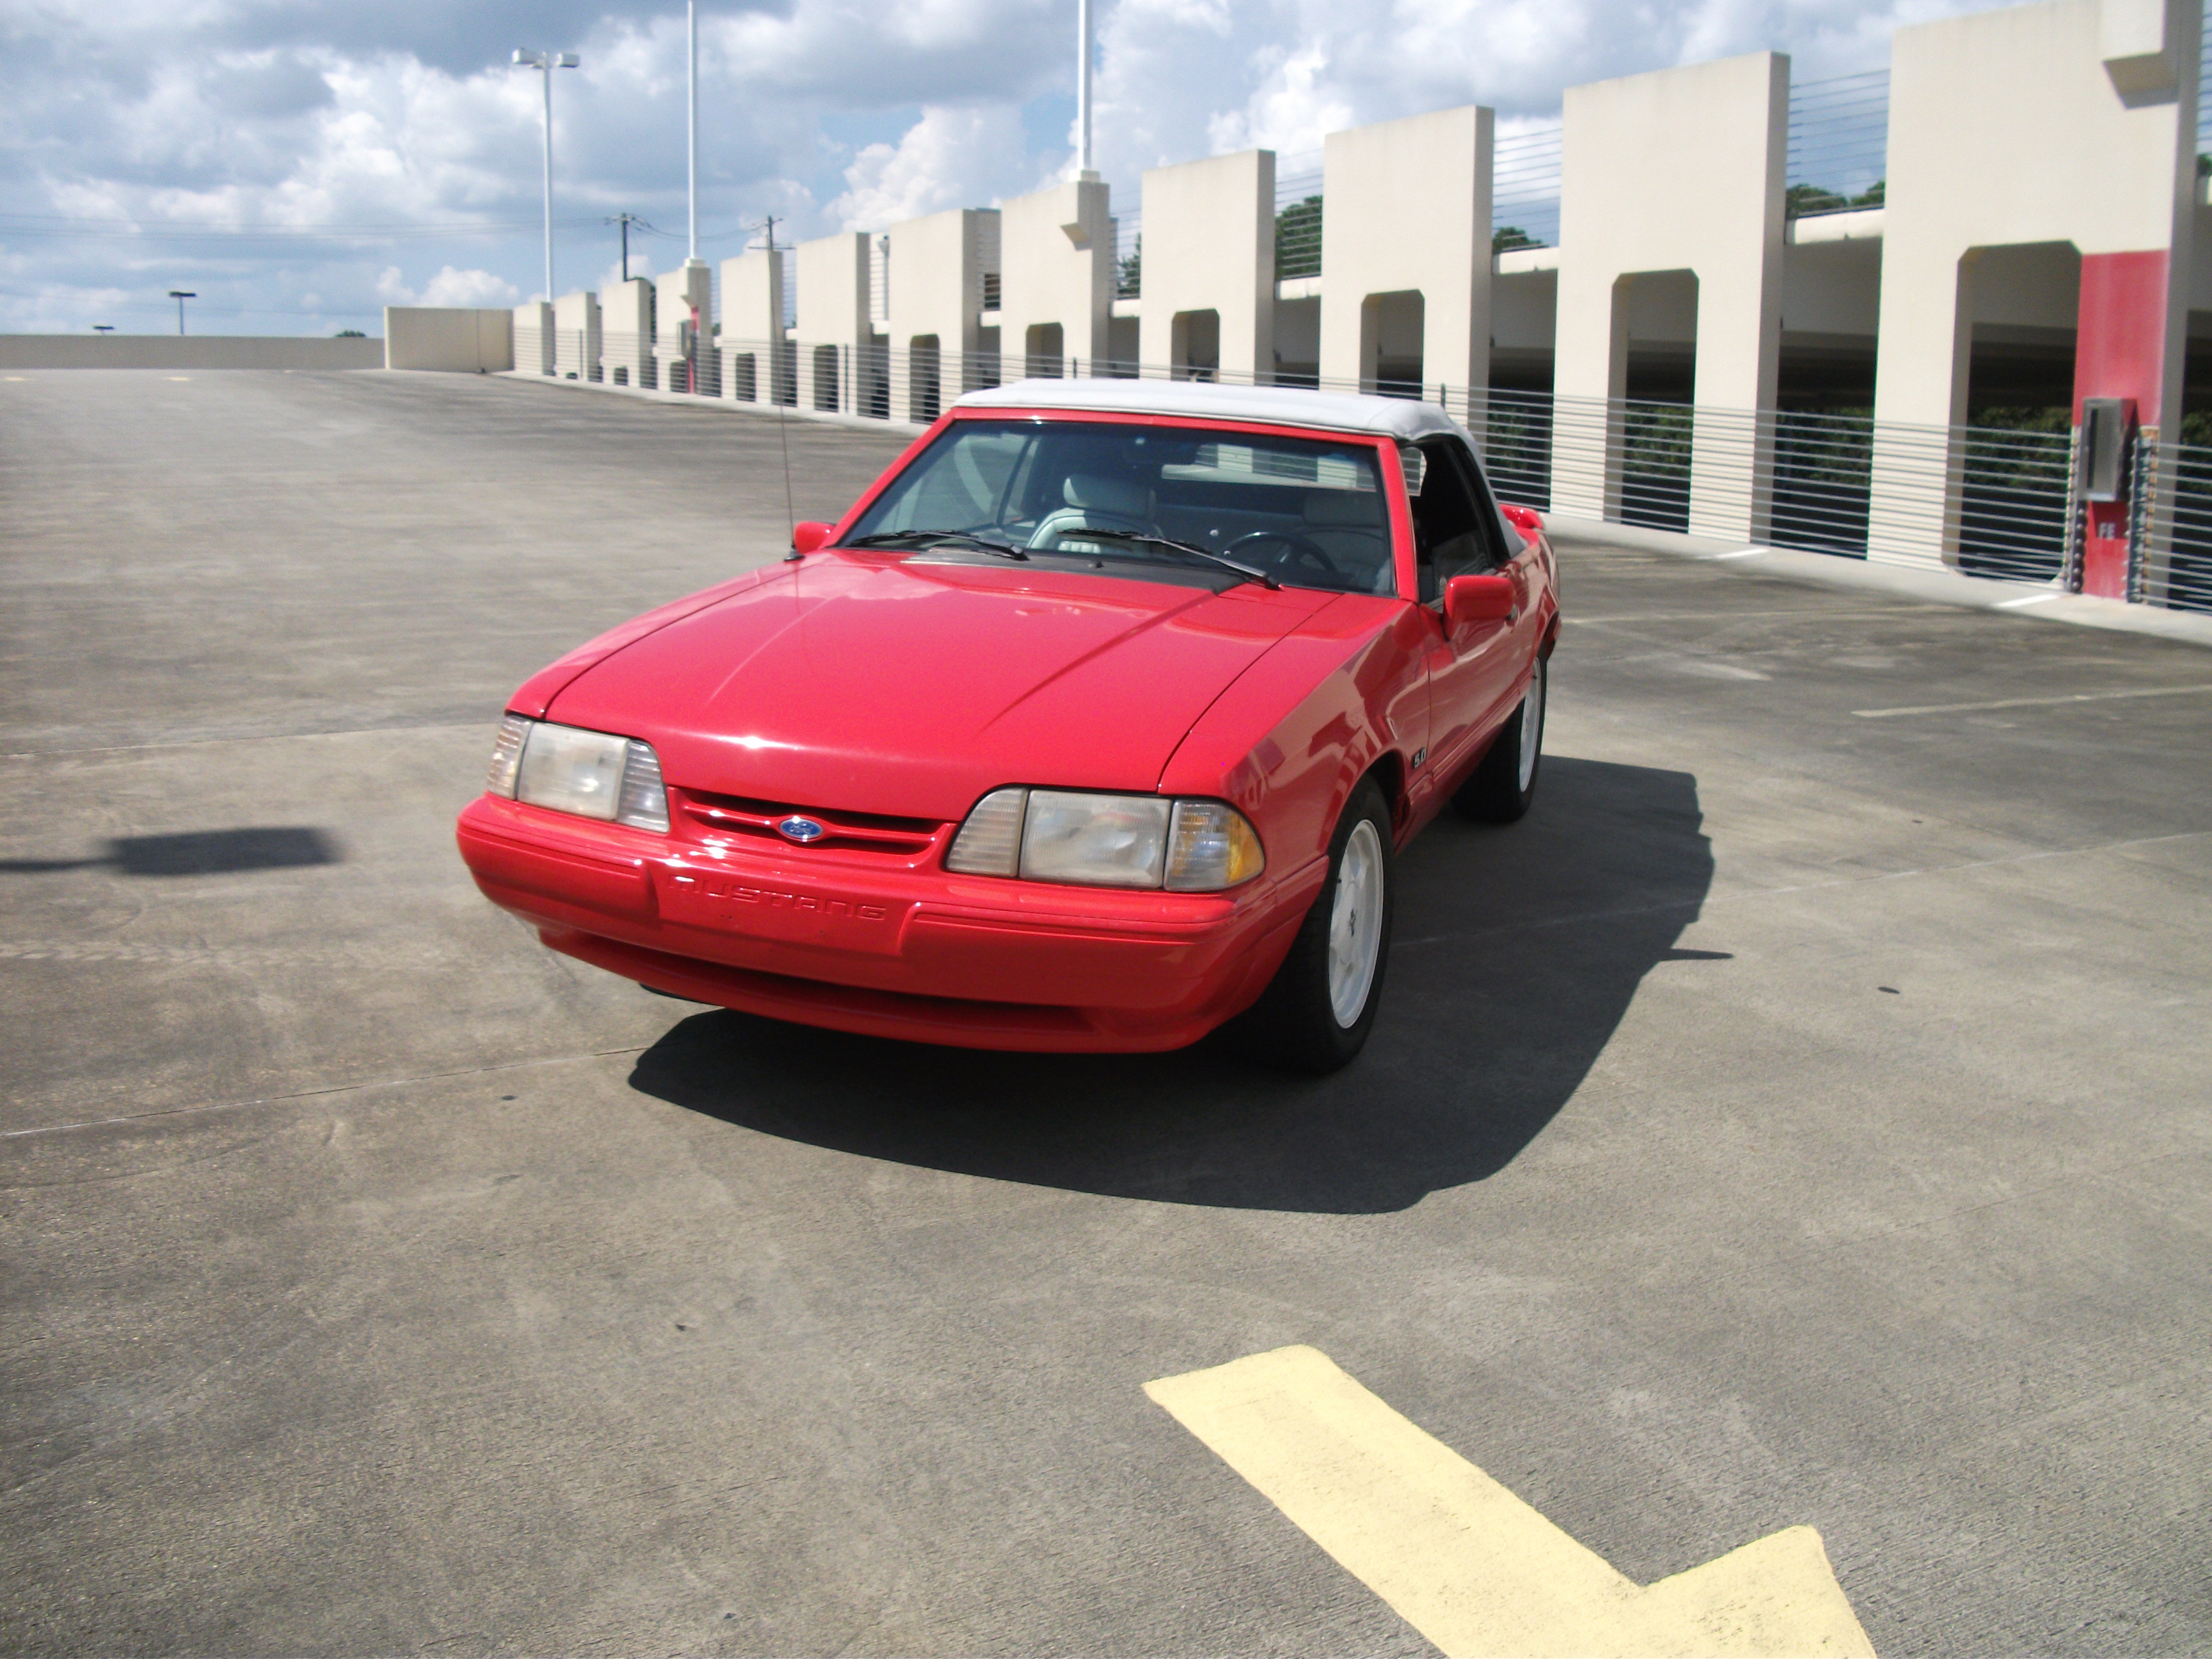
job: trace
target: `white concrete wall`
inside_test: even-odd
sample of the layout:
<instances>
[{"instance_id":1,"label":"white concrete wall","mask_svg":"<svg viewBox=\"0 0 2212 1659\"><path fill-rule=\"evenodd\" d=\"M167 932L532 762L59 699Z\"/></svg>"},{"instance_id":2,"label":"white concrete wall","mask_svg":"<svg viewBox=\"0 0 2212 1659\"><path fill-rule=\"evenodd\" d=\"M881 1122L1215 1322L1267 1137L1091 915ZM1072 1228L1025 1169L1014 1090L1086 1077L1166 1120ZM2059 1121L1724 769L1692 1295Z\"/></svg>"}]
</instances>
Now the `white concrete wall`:
<instances>
[{"instance_id":1,"label":"white concrete wall","mask_svg":"<svg viewBox=\"0 0 2212 1659\"><path fill-rule=\"evenodd\" d=\"M0 368L319 369L371 368L387 365L386 339L295 337L84 335L0 335ZM414 331L410 340L422 338L421 331ZM504 320L505 312L492 313Z\"/></svg>"},{"instance_id":2,"label":"white concrete wall","mask_svg":"<svg viewBox=\"0 0 2212 1659\"><path fill-rule=\"evenodd\" d=\"M1003 202L1000 212L1001 373L1009 380L1033 373L1063 374L1066 367L1030 363L1032 330L1058 330L1058 359L1075 361L1077 374L1089 374L1095 362L1109 356L1109 326L1115 274L1109 194L1107 185L1091 177Z\"/></svg>"},{"instance_id":3,"label":"white concrete wall","mask_svg":"<svg viewBox=\"0 0 2212 1659\"><path fill-rule=\"evenodd\" d=\"M1139 356L1144 373L1187 373L1184 365L1207 355L1210 335L1220 378L1226 381L1267 383L1273 363L1275 155L1272 151L1254 150L1146 171L1143 176L1143 288L1139 320ZM1196 322L1198 313L1217 316L1218 326Z\"/></svg>"},{"instance_id":4,"label":"white concrete wall","mask_svg":"<svg viewBox=\"0 0 2212 1659\"><path fill-rule=\"evenodd\" d=\"M774 366L783 361L785 351L783 263L781 251L754 249L721 263L723 313L720 348L723 395L739 401L772 402L778 380Z\"/></svg>"},{"instance_id":5,"label":"white concrete wall","mask_svg":"<svg viewBox=\"0 0 2212 1659\"><path fill-rule=\"evenodd\" d=\"M513 313L502 308L386 307L385 311L386 368L404 370L440 370L452 372L504 371L514 368Z\"/></svg>"},{"instance_id":6,"label":"white concrete wall","mask_svg":"<svg viewBox=\"0 0 2212 1659\"><path fill-rule=\"evenodd\" d=\"M2197 194L2194 171L2198 0L2050 0L1899 29L1893 37L1887 185L1875 410L1879 423L1954 427L1966 420L1974 324L2017 312L2056 314L2050 294L2012 293L2015 274L2035 288L2034 258L1991 264L1986 250L2067 242L2078 255L2163 250L2170 252L2164 407L2142 412L2145 422L2178 429ZM1886 559L1923 565L1956 558L1957 489L1942 515L1928 512L1923 440L1877 432L1870 539ZM2166 84L2146 70L2145 39L2166 52ZM1954 453L1948 465L1954 486L1961 459Z\"/></svg>"},{"instance_id":7,"label":"white concrete wall","mask_svg":"<svg viewBox=\"0 0 2212 1659\"><path fill-rule=\"evenodd\" d=\"M874 343L869 316L870 240L866 234L847 232L799 244L795 260L798 398L799 407L826 410L867 407L867 387L860 383L873 362L872 355L860 349Z\"/></svg>"},{"instance_id":8,"label":"white concrete wall","mask_svg":"<svg viewBox=\"0 0 2212 1659\"><path fill-rule=\"evenodd\" d=\"M606 383L647 389L659 386L653 347L653 287L649 279L638 276L605 290L600 300L601 353L601 379Z\"/></svg>"},{"instance_id":9,"label":"white concrete wall","mask_svg":"<svg viewBox=\"0 0 2212 1659\"><path fill-rule=\"evenodd\" d=\"M554 368L557 377L595 380L600 378L601 337L601 315L597 295L590 291L577 291L562 296L554 302Z\"/></svg>"},{"instance_id":10,"label":"white concrete wall","mask_svg":"<svg viewBox=\"0 0 2212 1659\"><path fill-rule=\"evenodd\" d=\"M1874 337L1878 329L1882 243L1878 238L1790 246L1785 248L1780 323L1785 336L1808 334Z\"/></svg>"},{"instance_id":11,"label":"white concrete wall","mask_svg":"<svg viewBox=\"0 0 2212 1659\"><path fill-rule=\"evenodd\" d=\"M1789 82L1789 60L1776 53L1758 54L1571 88L1565 94L1555 387L1561 404L1553 500L1558 511L1591 516L1613 516L1620 507L1620 424L1595 402L1624 397L1636 322L1651 312L1635 290L1649 274L1688 272L1696 277L1695 400L1702 409L1746 410L1772 408L1778 368ZM1771 459L1765 431L1723 432L1721 421L1700 412L1692 470L1690 526L1696 533L1757 538L1765 532Z\"/></svg>"},{"instance_id":12,"label":"white concrete wall","mask_svg":"<svg viewBox=\"0 0 2212 1659\"><path fill-rule=\"evenodd\" d=\"M1419 356L1424 384L1447 386L1455 396L1487 383L1492 302L1491 231L1493 112L1470 106L1331 134L1325 142L1320 354L1322 376L1373 388L1379 358ZM1420 293L1420 336L1412 344L1384 338L1393 311L1376 296L1411 291Z\"/></svg>"},{"instance_id":13,"label":"white concrete wall","mask_svg":"<svg viewBox=\"0 0 2212 1659\"><path fill-rule=\"evenodd\" d=\"M996 366L979 363L983 347L981 322L984 255L996 251L996 211L991 210L952 210L890 227L888 338L891 361L891 414L897 419L927 419L966 390L997 379ZM917 341L934 341L934 362ZM992 221L988 240L982 219Z\"/></svg>"},{"instance_id":14,"label":"white concrete wall","mask_svg":"<svg viewBox=\"0 0 2212 1659\"><path fill-rule=\"evenodd\" d=\"M534 301L513 307L514 368L518 372L549 375L553 373L553 309L550 301Z\"/></svg>"}]
</instances>

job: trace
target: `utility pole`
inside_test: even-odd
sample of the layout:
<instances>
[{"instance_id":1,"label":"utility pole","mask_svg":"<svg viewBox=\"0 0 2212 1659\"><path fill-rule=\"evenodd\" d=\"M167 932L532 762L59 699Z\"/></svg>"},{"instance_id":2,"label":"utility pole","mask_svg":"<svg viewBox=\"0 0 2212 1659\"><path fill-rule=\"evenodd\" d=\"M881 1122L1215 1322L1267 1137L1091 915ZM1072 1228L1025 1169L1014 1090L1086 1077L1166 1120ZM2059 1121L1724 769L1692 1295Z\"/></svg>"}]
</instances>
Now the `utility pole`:
<instances>
[{"instance_id":1,"label":"utility pole","mask_svg":"<svg viewBox=\"0 0 2212 1659\"><path fill-rule=\"evenodd\" d=\"M512 61L514 65L533 68L541 73L543 82L544 164L543 168L544 240L545 298L550 302L555 299L552 215L552 72L557 68L577 68L580 60L574 52L554 53L516 49L513 52Z\"/></svg>"},{"instance_id":2,"label":"utility pole","mask_svg":"<svg viewBox=\"0 0 2212 1659\"><path fill-rule=\"evenodd\" d=\"M629 234L631 224L642 222L639 216L624 211L605 219L602 222L619 225L621 231L622 263L623 279L625 283L630 279L628 268L629 254Z\"/></svg>"},{"instance_id":3,"label":"utility pole","mask_svg":"<svg viewBox=\"0 0 2212 1659\"><path fill-rule=\"evenodd\" d=\"M181 337L185 333L185 301L198 296L192 291L168 290L168 296L178 301L179 323L179 333Z\"/></svg>"}]
</instances>

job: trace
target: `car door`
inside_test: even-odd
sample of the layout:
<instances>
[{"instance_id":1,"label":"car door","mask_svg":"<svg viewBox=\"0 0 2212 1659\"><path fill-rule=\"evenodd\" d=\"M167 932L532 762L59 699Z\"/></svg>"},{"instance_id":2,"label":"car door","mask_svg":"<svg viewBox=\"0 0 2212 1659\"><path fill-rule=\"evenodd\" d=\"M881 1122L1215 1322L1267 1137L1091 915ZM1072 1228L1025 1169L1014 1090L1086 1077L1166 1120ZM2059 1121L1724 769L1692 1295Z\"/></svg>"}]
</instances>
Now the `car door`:
<instances>
[{"instance_id":1,"label":"car door","mask_svg":"<svg viewBox=\"0 0 2212 1659\"><path fill-rule=\"evenodd\" d=\"M1517 689L1518 654L1511 648L1518 620L1449 623L1443 612L1443 586L1453 576L1498 572L1509 565L1502 525L1467 447L1455 436L1438 435L1418 443L1419 487L1409 497L1414 531L1419 602L1427 615L1430 630L1430 752L1425 767L1439 788L1455 786L1480 741L1504 715L1499 705Z\"/></svg>"}]
</instances>

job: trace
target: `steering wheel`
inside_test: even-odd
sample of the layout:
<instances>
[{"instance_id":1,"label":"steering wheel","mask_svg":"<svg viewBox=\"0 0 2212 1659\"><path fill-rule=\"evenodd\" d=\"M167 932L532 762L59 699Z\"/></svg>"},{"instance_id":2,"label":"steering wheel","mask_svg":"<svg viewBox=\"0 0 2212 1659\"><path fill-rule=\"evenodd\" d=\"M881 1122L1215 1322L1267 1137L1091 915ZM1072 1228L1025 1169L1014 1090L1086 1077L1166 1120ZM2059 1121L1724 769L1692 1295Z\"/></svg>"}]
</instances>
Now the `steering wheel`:
<instances>
[{"instance_id":1,"label":"steering wheel","mask_svg":"<svg viewBox=\"0 0 2212 1659\"><path fill-rule=\"evenodd\" d=\"M1250 532L1232 540L1222 551L1224 556L1236 557L1239 550L1255 542L1273 542L1282 544L1284 551L1268 562L1279 568L1288 569L1293 563L1313 566L1327 575L1342 580L1346 574L1319 545L1304 535L1294 532L1262 529Z\"/></svg>"}]
</instances>

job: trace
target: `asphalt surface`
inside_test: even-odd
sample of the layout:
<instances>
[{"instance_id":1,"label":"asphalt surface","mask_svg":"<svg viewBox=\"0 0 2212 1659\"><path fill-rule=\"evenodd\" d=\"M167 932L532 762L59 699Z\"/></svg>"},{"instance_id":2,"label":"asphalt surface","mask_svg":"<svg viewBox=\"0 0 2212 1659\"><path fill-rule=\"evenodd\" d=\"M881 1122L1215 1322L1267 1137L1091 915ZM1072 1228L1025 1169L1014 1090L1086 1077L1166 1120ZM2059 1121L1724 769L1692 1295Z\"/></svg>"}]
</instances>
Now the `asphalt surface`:
<instances>
[{"instance_id":1,"label":"asphalt surface","mask_svg":"<svg viewBox=\"0 0 2212 1659\"><path fill-rule=\"evenodd\" d=\"M1540 803L1510 830L1437 824L1401 860L1397 951L1374 1042L1353 1069L1318 1084L1256 1073L1219 1043L1150 1059L1004 1058L845 1038L669 1002L546 951L474 894L450 841L511 686L598 629L781 550L787 440L799 517L842 507L904 440L462 376L71 372L1 382L0 1030L0 1648L25 1652L1421 1653L1424 1642L1139 1392L1146 1380L1307 1342L1642 1583L1809 1523L1881 1653L2183 1654L2212 1650L2212 996L2211 653L2182 644L1826 590L1632 550L1571 546Z\"/></svg>"}]
</instances>

